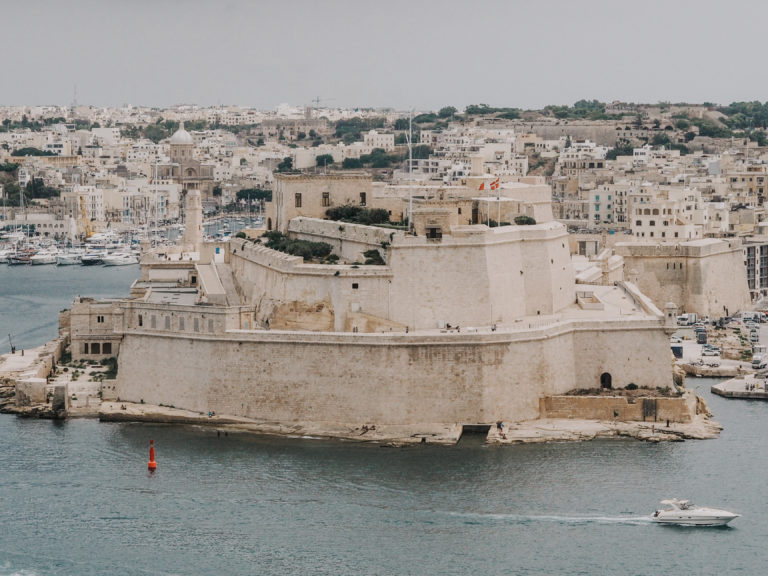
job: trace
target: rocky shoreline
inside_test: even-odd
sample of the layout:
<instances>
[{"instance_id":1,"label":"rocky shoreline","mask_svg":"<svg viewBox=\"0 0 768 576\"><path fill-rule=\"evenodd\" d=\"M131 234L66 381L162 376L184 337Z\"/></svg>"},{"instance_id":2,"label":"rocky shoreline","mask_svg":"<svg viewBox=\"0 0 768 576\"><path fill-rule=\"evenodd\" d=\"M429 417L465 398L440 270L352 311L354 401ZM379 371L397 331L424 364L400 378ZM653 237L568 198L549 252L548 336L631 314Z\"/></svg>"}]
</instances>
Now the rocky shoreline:
<instances>
[{"instance_id":1,"label":"rocky shoreline","mask_svg":"<svg viewBox=\"0 0 768 576\"><path fill-rule=\"evenodd\" d=\"M462 425L426 424L418 426L354 425L331 422L313 422L281 423L198 413L169 407L125 402L103 402L98 413L100 420L112 422L140 422L199 425L213 428L219 431L244 431L267 435L301 438L333 439L393 446L404 446L416 444L455 445L462 436ZM690 423L672 423L667 427L664 423L612 421L577 419L537 419L491 427L486 438L487 443L496 445L553 442L572 442L606 438L632 438L648 442L681 441L688 439L712 439L718 436L722 427L705 413L695 415Z\"/></svg>"}]
</instances>

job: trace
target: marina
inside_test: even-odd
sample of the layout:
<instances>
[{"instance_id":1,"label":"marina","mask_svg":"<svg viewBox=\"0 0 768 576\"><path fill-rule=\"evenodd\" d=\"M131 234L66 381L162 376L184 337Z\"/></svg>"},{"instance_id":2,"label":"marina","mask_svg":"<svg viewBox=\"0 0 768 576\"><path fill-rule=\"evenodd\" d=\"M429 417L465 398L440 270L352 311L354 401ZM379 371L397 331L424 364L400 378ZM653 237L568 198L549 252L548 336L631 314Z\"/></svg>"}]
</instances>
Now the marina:
<instances>
[{"instance_id":1,"label":"marina","mask_svg":"<svg viewBox=\"0 0 768 576\"><path fill-rule=\"evenodd\" d=\"M173 245L183 232L184 228L183 224L167 224L152 230L151 236L147 231L127 230L120 233L109 231L105 233L95 233L82 244L76 245L66 242L57 243L44 237L29 236L29 230L25 233L17 230L0 231L0 265L48 265L69 266L76 265L89 266L93 265L120 266L138 264L141 253L140 248L144 240L151 247L162 245ZM225 242L244 228L253 228L263 225L263 217L247 215L243 216L217 216L204 221L204 241L209 242Z\"/></svg>"}]
</instances>

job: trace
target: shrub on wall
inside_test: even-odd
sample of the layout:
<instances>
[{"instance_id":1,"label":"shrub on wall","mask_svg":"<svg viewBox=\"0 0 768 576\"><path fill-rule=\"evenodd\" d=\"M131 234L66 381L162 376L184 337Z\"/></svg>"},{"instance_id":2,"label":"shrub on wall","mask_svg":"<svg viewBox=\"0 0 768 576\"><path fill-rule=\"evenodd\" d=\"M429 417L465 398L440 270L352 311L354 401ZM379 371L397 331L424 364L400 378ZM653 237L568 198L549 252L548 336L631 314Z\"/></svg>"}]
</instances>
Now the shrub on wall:
<instances>
[{"instance_id":1,"label":"shrub on wall","mask_svg":"<svg viewBox=\"0 0 768 576\"><path fill-rule=\"evenodd\" d=\"M372 249L364 252L363 254L366 259L364 264L369 265L385 265L386 263L377 249Z\"/></svg>"},{"instance_id":2,"label":"shrub on wall","mask_svg":"<svg viewBox=\"0 0 768 576\"><path fill-rule=\"evenodd\" d=\"M269 248L293 255L302 257L305 261L310 260L317 259L321 260L326 259L331 255L332 247L330 244L323 242L314 242L289 238L279 231L268 231L262 236L267 240L265 245Z\"/></svg>"},{"instance_id":3,"label":"shrub on wall","mask_svg":"<svg viewBox=\"0 0 768 576\"><path fill-rule=\"evenodd\" d=\"M329 208L326 212L326 217L331 220L348 222L369 225L385 223L389 222L389 214L387 210L381 209L371 209L360 206L345 205Z\"/></svg>"}]
</instances>

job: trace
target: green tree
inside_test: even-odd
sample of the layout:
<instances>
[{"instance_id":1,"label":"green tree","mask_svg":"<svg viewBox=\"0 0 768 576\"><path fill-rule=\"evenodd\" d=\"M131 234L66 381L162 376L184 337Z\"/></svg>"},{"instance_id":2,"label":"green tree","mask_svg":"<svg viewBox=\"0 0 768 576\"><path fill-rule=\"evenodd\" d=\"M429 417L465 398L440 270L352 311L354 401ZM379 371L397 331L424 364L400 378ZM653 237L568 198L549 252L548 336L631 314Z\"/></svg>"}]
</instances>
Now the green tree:
<instances>
[{"instance_id":1,"label":"green tree","mask_svg":"<svg viewBox=\"0 0 768 576\"><path fill-rule=\"evenodd\" d=\"M395 120L394 127L395 130L408 130L409 128L409 119L407 118L399 118Z\"/></svg>"},{"instance_id":2,"label":"green tree","mask_svg":"<svg viewBox=\"0 0 768 576\"><path fill-rule=\"evenodd\" d=\"M453 117L457 113L457 109L452 106L447 106L442 108L438 112L438 116L441 118L446 118Z\"/></svg>"},{"instance_id":3,"label":"green tree","mask_svg":"<svg viewBox=\"0 0 768 576\"><path fill-rule=\"evenodd\" d=\"M284 159L278 164L277 169L278 172L289 172L293 170L293 161L291 157L284 157Z\"/></svg>"},{"instance_id":4,"label":"green tree","mask_svg":"<svg viewBox=\"0 0 768 576\"><path fill-rule=\"evenodd\" d=\"M332 154L321 154L316 157L316 165L321 167L328 166L334 164L334 160Z\"/></svg>"},{"instance_id":5,"label":"green tree","mask_svg":"<svg viewBox=\"0 0 768 576\"><path fill-rule=\"evenodd\" d=\"M24 156L52 156L56 155L52 152L44 151L34 147L26 147L20 149L14 150L11 154L11 156L19 157Z\"/></svg>"},{"instance_id":6,"label":"green tree","mask_svg":"<svg viewBox=\"0 0 768 576\"><path fill-rule=\"evenodd\" d=\"M345 158L342 163L342 169L359 169L363 168L363 162L358 158Z\"/></svg>"}]
</instances>

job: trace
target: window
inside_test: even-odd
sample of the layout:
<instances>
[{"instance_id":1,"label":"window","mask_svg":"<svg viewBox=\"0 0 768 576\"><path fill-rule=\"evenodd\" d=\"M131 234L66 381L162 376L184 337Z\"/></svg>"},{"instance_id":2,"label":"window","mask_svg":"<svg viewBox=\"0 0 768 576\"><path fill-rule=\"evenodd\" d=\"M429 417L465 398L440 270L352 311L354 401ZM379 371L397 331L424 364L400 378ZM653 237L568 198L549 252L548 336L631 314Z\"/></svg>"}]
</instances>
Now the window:
<instances>
[{"instance_id":1,"label":"window","mask_svg":"<svg viewBox=\"0 0 768 576\"><path fill-rule=\"evenodd\" d=\"M211 333L214 331L214 324L212 319L209 319L208 324L208 328Z\"/></svg>"},{"instance_id":2,"label":"window","mask_svg":"<svg viewBox=\"0 0 768 576\"><path fill-rule=\"evenodd\" d=\"M171 320L170 316L166 316L164 318L165 322L164 323L166 331L171 329Z\"/></svg>"},{"instance_id":3,"label":"window","mask_svg":"<svg viewBox=\"0 0 768 576\"><path fill-rule=\"evenodd\" d=\"M179 329L180 331L184 331L185 329L185 321L184 317L179 317Z\"/></svg>"},{"instance_id":4,"label":"window","mask_svg":"<svg viewBox=\"0 0 768 576\"><path fill-rule=\"evenodd\" d=\"M191 286L196 284L196 276L192 275L190 279Z\"/></svg>"},{"instance_id":5,"label":"window","mask_svg":"<svg viewBox=\"0 0 768 576\"><path fill-rule=\"evenodd\" d=\"M194 318L193 323L193 329L195 332L199 332L199 320L198 318Z\"/></svg>"},{"instance_id":6,"label":"window","mask_svg":"<svg viewBox=\"0 0 768 576\"><path fill-rule=\"evenodd\" d=\"M143 317L142 315L138 315L138 325L139 327L143 326Z\"/></svg>"},{"instance_id":7,"label":"window","mask_svg":"<svg viewBox=\"0 0 768 576\"><path fill-rule=\"evenodd\" d=\"M295 196L295 207L298 208L302 207L302 197L301 193L296 193Z\"/></svg>"},{"instance_id":8,"label":"window","mask_svg":"<svg viewBox=\"0 0 768 576\"><path fill-rule=\"evenodd\" d=\"M352 289L354 290L358 289L359 285L358 283L353 283L352 285Z\"/></svg>"},{"instance_id":9,"label":"window","mask_svg":"<svg viewBox=\"0 0 768 576\"><path fill-rule=\"evenodd\" d=\"M101 348L100 343L92 343L91 346L91 354L101 354Z\"/></svg>"},{"instance_id":10,"label":"window","mask_svg":"<svg viewBox=\"0 0 768 576\"><path fill-rule=\"evenodd\" d=\"M97 323L104 323L104 316L100 315L98 315L97 318Z\"/></svg>"},{"instance_id":11,"label":"window","mask_svg":"<svg viewBox=\"0 0 768 576\"><path fill-rule=\"evenodd\" d=\"M365 206L366 204L366 194L365 192L361 192L360 195L360 206Z\"/></svg>"},{"instance_id":12,"label":"window","mask_svg":"<svg viewBox=\"0 0 768 576\"><path fill-rule=\"evenodd\" d=\"M322 206L325 207L329 207L330 205L330 193L328 192L323 192L322 195Z\"/></svg>"},{"instance_id":13,"label":"window","mask_svg":"<svg viewBox=\"0 0 768 576\"><path fill-rule=\"evenodd\" d=\"M650 226L655 226L655 220L650 220L649 223Z\"/></svg>"},{"instance_id":14,"label":"window","mask_svg":"<svg viewBox=\"0 0 768 576\"><path fill-rule=\"evenodd\" d=\"M442 233L441 228L437 227L433 227L431 228L427 228L426 231L426 237L429 239L441 239L442 237Z\"/></svg>"},{"instance_id":15,"label":"window","mask_svg":"<svg viewBox=\"0 0 768 576\"><path fill-rule=\"evenodd\" d=\"M106 342L108 343L103 343L102 348L102 353L105 354L112 354L112 343L110 342Z\"/></svg>"},{"instance_id":16,"label":"window","mask_svg":"<svg viewBox=\"0 0 768 576\"><path fill-rule=\"evenodd\" d=\"M83 344L83 354L89 354L89 342L88 344L87 342Z\"/></svg>"},{"instance_id":17,"label":"window","mask_svg":"<svg viewBox=\"0 0 768 576\"><path fill-rule=\"evenodd\" d=\"M152 315L151 320L151 328L156 328L156 316L154 315Z\"/></svg>"}]
</instances>

